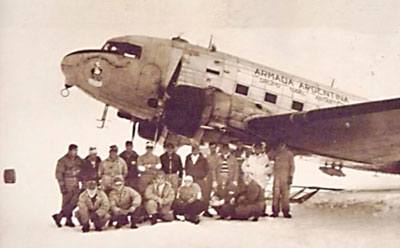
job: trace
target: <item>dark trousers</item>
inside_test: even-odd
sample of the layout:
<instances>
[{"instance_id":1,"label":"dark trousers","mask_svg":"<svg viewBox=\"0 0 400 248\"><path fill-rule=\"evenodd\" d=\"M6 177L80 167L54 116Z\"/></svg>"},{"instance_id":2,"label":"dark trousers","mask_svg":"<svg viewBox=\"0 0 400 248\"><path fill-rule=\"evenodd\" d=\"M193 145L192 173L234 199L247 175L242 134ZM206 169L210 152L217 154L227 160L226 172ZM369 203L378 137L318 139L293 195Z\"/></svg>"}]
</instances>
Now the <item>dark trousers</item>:
<instances>
[{"instance_id":1,"label":"dark trousers","mask_svg":"<svg viewBox=\"0 0 400 248\"><path fill-rule=\"evenodd\" d=\"M80 209L76 212L76 216L80 224L84 226L85 225L89 225L89 222L93 222L94 225L96 229L100 229L109 221L110 217L110 216L108 213L105 215L101 217L96 214L95 215L96 211L88 210L87 209L85 210Z\"/></svg>"},{"instance_id":2,"label":"dark trousers","mask_svg":"<svg viewBox=\"0 0 400 248\"><path fill-rule=\"evenodd\" d=\"M229 203L226 203L221 206L217 207L213 207L216 211L218 215L222 218L232 217L234 215L235 211L235 207Z\"/></svg>"},{"instance_id":3,"label":"dark trousers","mask_svg":"<svg viewBox=\"0 0 400 248\"><path fill-rule=\"evenodd\" d=\"M287 181L288 180L280 180L279 178L275 178L274 180L273 187L273 198L272 211L274 214L278 214L282 210L283 214L287 214L290 212L289 197L290 191L290 187Z\"/></svg>"},{"instance_id":4,"label":"dark trousers","mask_svg":"<svg viewBox=\"0 0 400 248\"><path fill-rule=\"evenodd\" d=\"M128 224L128 217L130 216L132 224L133 223L139 223L143 218L146 214L145 210L143 206L138 206L135 210L134 212L126 214L120 215L112 215L110 222L111 221L116 221L120 223L122 225Z\"/></svg>"},{"instance_id":5,"label":"dark trousers","mask_svg":"<svg viewBox=\"0 0 400 248\"><path fill-rule=\"evenodd\" d=\"M246 220L250 218L251 217L258 217L262 216L265 212L265 203L263 202L260 202L256 203L252 203L244 204L240 204L235 207L235 210L234 217L238 219Z\"/></svg>"},{"instance_id":6,"label":"dark trousers","mask_svg":"<svg viewBox=\"0 0 400 248\"><path fill-rule=\"evenodd\" d=\"M193 216L197 216L207 208L207 206L203 201L197 200L191 203L184 202L180 200L175 200L172 206L172 208L175 214L180 215L186 215Z\"/></svg>"},{"instance_id":7,"label":"dark trousers","mask_svg":"<svg viewBox=\"0 0 400 248\"><path fill-rule=\"evenodd\" d=\"M211 189L212 189L211 184L208 179L207 177L201 180L194 180L194 182L198 184L200 186L202 195L202 200L208 209L209 201L210 201Z\"/></svg>"},{"instance_id":8,"label":"dark trousers","mask_svg":"<svg viewBox=\"0 0 400 248\"><path fill-rule=\"evenodd\" d=\"M73 210L77 207L77 205L79 197L80 192L79 188L74 188L62 194L62 205L60 213L63 217L70 218L72 217Z\"/></svg>"}]
</instances>

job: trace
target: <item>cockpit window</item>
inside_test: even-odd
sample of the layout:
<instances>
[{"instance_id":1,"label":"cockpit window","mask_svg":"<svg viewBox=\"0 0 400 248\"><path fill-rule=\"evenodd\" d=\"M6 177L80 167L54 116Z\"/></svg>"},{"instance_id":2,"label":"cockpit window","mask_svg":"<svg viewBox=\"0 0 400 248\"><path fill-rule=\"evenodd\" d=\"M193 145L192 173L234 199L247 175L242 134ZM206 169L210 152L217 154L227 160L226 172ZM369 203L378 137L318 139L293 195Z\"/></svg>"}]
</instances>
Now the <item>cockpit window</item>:
<instances>
[{"instance_id":1,"label":"cockpit window","mask_svg":"<svg viewBox=\"0 0 400 248\"><path fill-rule=\"evenodd\" d=\"M142 51L142 47L128 43L122 42L112 42L110 41L105 44L102 49L108 51L123 55L124 56L136 59L140 59Z\"/></svg>"}]
</instances>

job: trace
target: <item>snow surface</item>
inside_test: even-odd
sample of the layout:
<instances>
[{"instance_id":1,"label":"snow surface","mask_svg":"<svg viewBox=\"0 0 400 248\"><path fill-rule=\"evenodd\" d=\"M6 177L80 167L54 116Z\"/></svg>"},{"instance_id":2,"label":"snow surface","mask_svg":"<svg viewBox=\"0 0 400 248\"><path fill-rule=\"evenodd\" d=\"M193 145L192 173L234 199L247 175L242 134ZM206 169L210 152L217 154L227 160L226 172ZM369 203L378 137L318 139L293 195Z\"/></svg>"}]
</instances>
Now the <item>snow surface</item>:
<instances>
[{"instance_id":1,"label":"snow surface","mask_svg":"<svg viewBox=\"0 0 400 248\"><path fill-rule=\"evenodd\" d=\"M265 218L257 222L226 221L204 218L198 226L185 222L161 223L151 227L148 223L143 224L136 230L131 230L127 227L120 230L110 229L100 233L94 232L86 234L81 233L80 228L57 228L50 216L57 211L60 203L60 197L53 173L55 168L48 167L48 171L38 171L34 168L17 169L17 183L12 185L1 183L0 188L1 203L0 208L0 247L69 247L113 247L120 245L143 247L279 247L400 247L399 233L400 227L400 191L371 191L321 192L302 205L292 205L293 220ZM326 186L348 186L353 182L360 182L359 178L364 178L362 185L353 183L353 189L393 186L399 187L399 177L380 175L376 178L375 174L346 170L348 177L339 179L326 176L319 172L316 165L303 165L304 162L297 160L295 183Z\"/></svg>"}]
</instances>

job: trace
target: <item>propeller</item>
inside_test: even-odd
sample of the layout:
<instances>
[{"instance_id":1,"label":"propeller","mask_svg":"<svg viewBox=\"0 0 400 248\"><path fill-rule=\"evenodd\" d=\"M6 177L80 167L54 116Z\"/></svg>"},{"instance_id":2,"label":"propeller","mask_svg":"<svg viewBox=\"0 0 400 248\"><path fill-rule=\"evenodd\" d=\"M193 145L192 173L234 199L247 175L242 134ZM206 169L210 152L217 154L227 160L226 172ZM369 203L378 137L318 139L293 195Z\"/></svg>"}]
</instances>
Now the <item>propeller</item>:
<instances>
[{"instance_id":1,"label":"propeller","mask_svg":"<svg viewBox=\"0 0 400 248\"><path fill-rule=\"evenodd\" d=\"M156 129L154 137L154 144L156 144L158 140L160 140L159 134L163 135L167 136L168 132L163 132L163 130L158 130L164 128L161 122L164 115L165 107L165 102L170 98L170 94L174 89L179 76L180 71L182 66L181 61L179 61L171 78L168 84L164 87L160 80L157 95L157 113L155 117L156 127Z\"/></svg>"},{"instance_id":2,"label":"propeller","mask_svg":"<svg viewBox=\"0 0 400 248\"><path fill-rule=\"evenodd\" d=\"M132 128L132 134L131 141L133 142L134 141L137 125L137 121L133 121Z\"/></svg>"}]
</instances>

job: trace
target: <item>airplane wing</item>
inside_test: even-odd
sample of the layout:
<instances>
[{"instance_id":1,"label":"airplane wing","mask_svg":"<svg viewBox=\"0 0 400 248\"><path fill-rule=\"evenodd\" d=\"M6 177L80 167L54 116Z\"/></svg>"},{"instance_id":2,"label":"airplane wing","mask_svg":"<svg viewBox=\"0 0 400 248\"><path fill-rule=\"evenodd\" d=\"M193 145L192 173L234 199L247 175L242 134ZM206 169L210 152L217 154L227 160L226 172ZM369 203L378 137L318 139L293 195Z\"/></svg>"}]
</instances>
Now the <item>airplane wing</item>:
<instances>
[{"instance_id":1,"label":"airplane wing","mask_svg":"<svg viewBox=\"0 0 400 248\"><path fill-rule=\"evenodd\" d=\"M247 130L268 142L272 142L282 139L294 150L340 159L376 165L388 166L386 170L400 173L400 98L387 100L370 102L308 111L309 112L299 112L273 116L256 117L252 117L246 120Z\"/></svg>"}]
</instances>

